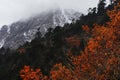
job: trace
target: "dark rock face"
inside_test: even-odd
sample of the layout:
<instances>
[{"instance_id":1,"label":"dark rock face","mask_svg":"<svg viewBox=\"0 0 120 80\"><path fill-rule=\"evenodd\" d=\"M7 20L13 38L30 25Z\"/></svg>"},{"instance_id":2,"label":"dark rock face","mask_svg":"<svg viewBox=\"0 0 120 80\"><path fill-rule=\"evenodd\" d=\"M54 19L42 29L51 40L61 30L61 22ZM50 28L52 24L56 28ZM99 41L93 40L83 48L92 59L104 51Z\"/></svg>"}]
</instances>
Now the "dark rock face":
<instances>
[{"instance_id":1,"label":"dark rock face","mask_svg":"<svg viewBox=\"0 0 120 80\"><path fill-rule=\"evenodd\" d=\"M43 36L44 36L44 35L47 31L48 28L55 28L55 26L62 26L66 23L71 23L73 19L77 20L80 16L82 14L73 10L69 10L65 9L67 10L57 9L53 9L45 12L43 12L36 16L30 18L25 21L19 21L12 24L8 26L6 25L1 28L0 33L0 47L5 47L5 48L9 47L10 48L14 48L14 49L19 47L19 46L23 44L27 41L29 42L33 39L34 39L36 33L39 27L40 29L40 31Z\"/></svg>"}]
</instances>

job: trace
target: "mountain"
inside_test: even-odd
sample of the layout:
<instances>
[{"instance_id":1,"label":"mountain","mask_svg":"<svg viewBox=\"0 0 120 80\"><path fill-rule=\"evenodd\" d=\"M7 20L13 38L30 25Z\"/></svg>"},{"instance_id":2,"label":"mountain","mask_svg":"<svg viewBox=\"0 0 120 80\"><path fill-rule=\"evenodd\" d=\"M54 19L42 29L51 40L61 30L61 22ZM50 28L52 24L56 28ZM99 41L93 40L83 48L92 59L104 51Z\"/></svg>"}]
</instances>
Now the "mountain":
<instances>
[{"instance_id":1,"label":"mountain","mask_svg":"<svg viewBox=\"0 0 120 80\"><path fill-rule=\"evenodd\" d=\"M35 16L23 21L22 20L11 24L12 25L5 25L1 28L0 33L0 47L10 48L14 48L14 49L19 47L19 46L23 44L27 41L30 42L33 38L34 40L35 35L38 30L39 29L43 37L45 33L46 33L48 28L55 28L57 26L64 26L65 23L71 23L73 19L75 20L79 19L79 18L81 15L81 13L70 9L65 9L55 8L57 9L53 9L46 11L43 12L38 15Z\"/></svg>"}]
</instances>

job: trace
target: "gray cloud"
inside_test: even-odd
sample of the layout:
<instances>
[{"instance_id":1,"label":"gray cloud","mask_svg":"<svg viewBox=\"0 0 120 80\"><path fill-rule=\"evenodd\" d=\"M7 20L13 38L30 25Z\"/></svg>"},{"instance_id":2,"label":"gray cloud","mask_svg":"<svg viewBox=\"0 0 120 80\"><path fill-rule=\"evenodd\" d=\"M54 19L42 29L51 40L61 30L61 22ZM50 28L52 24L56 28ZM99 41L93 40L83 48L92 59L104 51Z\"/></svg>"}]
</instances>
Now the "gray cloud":
<instances>
[{"instance_id":1,"label":"gray cloud","mask_svg":"<svg viewBox=\"0 0 120 80\"><path fill-rule=\"evenodd\" d=\"M0 0L0 26L4 25L5 24L9 24L20 19L26 18L36 14L39 14L40 12L50 8L51 7L56 7L56 6L58 7L59 6L63 8L69 8L77 10L81 12L86 13L88 8L90 7L94 7L97 6L98 0Z\"/></svg>"}]
</instances>

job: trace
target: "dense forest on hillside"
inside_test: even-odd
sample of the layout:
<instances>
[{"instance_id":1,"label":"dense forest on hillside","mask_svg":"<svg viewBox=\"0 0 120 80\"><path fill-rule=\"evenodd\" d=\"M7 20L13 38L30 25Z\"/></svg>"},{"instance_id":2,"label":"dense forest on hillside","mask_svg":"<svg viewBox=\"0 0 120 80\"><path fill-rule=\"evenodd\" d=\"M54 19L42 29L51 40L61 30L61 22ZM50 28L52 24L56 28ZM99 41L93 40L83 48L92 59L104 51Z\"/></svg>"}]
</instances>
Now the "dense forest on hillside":
<instances>
[{"instance_id":1,"label":"dense forest on hillside","mask_svg":"<svg viewBox=\"0 0 120 80\"><path fill-rule=\"evenodd\" d=\"M106 8L106 5L105 0L100 0L100 1L97 8L96 7L88 9L88 13L89 14L80 16L80 19L75 22L74 19L71 24L65 24L64 27L58 26L55 29L49 28L47 33L46 33L44 37L40 33L39 29L35 36L37 37L30 42L26 42L23 46L22 44L18 49L14 50L2 48L0 50L0 80L120 80L120 36L119 38L120 32L120 4L119 0L111 0L111 2Z\"/></svg>"}]
</instances>

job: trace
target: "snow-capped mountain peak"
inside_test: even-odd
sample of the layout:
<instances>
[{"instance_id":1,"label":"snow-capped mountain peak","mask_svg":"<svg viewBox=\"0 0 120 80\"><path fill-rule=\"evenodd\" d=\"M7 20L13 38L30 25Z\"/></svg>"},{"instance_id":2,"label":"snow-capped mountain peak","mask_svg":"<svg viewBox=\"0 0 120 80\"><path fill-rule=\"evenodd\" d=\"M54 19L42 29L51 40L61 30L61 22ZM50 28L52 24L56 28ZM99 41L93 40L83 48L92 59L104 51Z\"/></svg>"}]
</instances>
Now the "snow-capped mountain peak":
<instances>
[{"instance_id":1,"label":"snow-capped mountain peak","mask_svg":"<svg viewBox=\"0 0 120 80\"><path fill-rule=\"evenodd\" d=\"M19 21L14 23L9 26L6 25L1 28L0 33L0 47L4 46L5 47L16 48L21 45L25 43L26 41L30 41L29 42L33 39L34 39L35 35L38 30L38 28L40 28L40 32L41 32L43 36L46 33L48 28L55 28L57 26L64 26L65 23L71 23L73 19L77 20L80 17L81 13L75 11L70 9L66 9L56 8L57 9L53 9L40 13L40 14L30 18L25 21Z\"/></svg>"}]
</instances>

